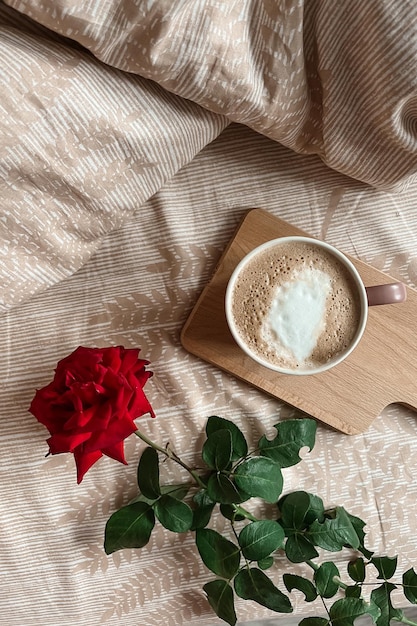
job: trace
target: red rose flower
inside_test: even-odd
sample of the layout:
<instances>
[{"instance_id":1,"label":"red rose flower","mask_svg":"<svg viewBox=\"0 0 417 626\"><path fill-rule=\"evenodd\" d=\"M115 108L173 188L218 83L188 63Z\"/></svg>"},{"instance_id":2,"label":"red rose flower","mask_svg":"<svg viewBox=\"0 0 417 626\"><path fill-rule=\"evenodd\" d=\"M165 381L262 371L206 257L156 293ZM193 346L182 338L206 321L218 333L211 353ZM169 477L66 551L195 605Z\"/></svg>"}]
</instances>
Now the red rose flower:
<instances>
[{"instance_id":1,"label":"red rose flower","mask_svg":"<svg viewBox=\"0 0 417 626\"><path fill-rule=\"evenodd\" d=\"M77 469L77 483L81 482L85 473L104 454L126 464L124 453L124 440L136 430L135 419L147 413L154 417L154 412L142 389L152 372L144 370L149 362L138 358L140 349L126 349L122 346L103 348L80 347L58 363L53 381L48 385L37 391L29 409L36 419L47 427L51 435L47 441L51 454L66 452L74 453Z\"/></svg>"}]
</instances>

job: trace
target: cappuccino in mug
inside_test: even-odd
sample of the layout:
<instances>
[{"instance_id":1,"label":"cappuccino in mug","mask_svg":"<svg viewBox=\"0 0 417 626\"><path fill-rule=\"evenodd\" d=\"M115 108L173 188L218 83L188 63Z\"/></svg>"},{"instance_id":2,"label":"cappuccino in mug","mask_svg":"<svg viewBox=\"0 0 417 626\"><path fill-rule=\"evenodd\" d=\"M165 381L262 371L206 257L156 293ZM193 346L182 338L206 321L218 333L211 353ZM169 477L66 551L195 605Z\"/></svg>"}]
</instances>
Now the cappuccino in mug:
<instances>
[{"instance_id":1,"label":"cappuccino in mug","mask_svg":"<svg viewBox=\"0 0 417 626\"><path fill-rule=\"evenodd\" d=\"M320 245L310 238L295 238L274 241L272 245L261 246L260 250L237 268L228 290L226 307L232 332L239 343L251 353L255 359L276 369L293 373L308 373L315 370L321 371L345 354L355 342L363 321L364 302L359 289L354 267L350 268L332 253L331 248Z\"/></svg>"}]
</instances>

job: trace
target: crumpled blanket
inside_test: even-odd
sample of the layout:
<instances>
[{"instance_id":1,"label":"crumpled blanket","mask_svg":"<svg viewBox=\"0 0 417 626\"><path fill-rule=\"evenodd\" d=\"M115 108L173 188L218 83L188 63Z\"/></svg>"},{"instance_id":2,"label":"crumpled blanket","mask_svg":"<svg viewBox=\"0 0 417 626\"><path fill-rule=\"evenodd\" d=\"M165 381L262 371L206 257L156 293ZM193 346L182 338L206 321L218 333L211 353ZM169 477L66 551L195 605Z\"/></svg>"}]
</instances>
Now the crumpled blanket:
<instances>
[{"instance_id":1,"label":"crumpled blanket","mask_svg":"<svg viewBox=\"0 0 417 626\"><path fill-rule=\"evenodd\" d=\"M417 46L417 6L413 0L345 0L337 3L332 0L183 0L174 3L163 0L144 0L134 3L115 0L61 0L4 0L0 5L0 43L1 89L0 144L2 159L0 170L1 211L0 228L0 311L5 311L77 271L99 247L102 237L118 227L231 122L243 124L298 153L317 156L330 168L380 189L403 190L414 180L417 166L417 75L415 69Z\"/></svg>"}]
</instances>

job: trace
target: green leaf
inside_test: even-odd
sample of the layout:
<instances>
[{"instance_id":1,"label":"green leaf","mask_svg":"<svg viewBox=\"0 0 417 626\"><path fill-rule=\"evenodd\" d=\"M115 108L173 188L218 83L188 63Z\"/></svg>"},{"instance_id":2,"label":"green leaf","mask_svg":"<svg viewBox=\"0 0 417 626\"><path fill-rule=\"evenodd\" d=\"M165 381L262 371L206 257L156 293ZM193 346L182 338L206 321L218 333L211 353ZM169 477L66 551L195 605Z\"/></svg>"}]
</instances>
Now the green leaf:
<instances>
[{"instance_id":1,"label":"green leaf","mask_svg":"<svg viewBox=\"0 0 417 626\"><path fill-rule=\"evenodd\" d=\"M262 570L266 570L273 566L274 561L274 558L271 556L269 556L257 562L258 567Z\"/></svg>"},{"instance_id":2,"label":"green leaf","mask_svg":"<svg viewBox=\"0 0 417 626\"><path fill-rule=\"evenodd\" d=\"M234 477L237 486L250 496L262 498L270 503L275 503L281 494L283 486L283 479L281 470L278 464L272 460L265 457L255 457L245 461L237 466Z\"/></svg>"},{"instance_id":3,"label":"green leaf","mask_svg":"<svg viewBox=\"0 0 417 626\"><path fill-rule=\"evenodd\" d=\"M237 521L243 521L247 517L239 511L239 507L235 505L231 504L220 504L220 510L221 514L227 519L234 522Z\"/></svg>"},{"instance_id":4,"label":"green leaf","mask_svg":"<svg viewBox=\"0 0 417 626\"><path fill-rule=\"evenodd\" d=\"M339 577L340 573L336 565L332 562L325 562L314 572L314 579L319 595L324 598L331 598L339 591L339 584L334 581L334 577Z\"/></svg>"},{"instance_id":5,"label":"green leaf","mask_svg":"<svg viewBox=\"0 0 417 626\"><path fill-rule=\"evenodd\" d=\"M118 550L126 548L140 548L147 544L155 523L155 518L153 510L147 503L142 502L138 502L125 506L114 513L107 522L105 530L105 540L104 547L106 554L110 554Z\"/></svg>"},{"instance_id":6,"label":"green leaf","mask_svg":"<svg viewBox=\"0 0 417 626\"><path fill-rule=\"evenodd\" d=\"M301 461L299 454L300 450L304 447L308 447L311 452L315 444L315 440L317 425L315 421L309 418L304 419L292 419L277 424L273 427L277 430L277 436L272 440L268 440L264 435L259 441L260 454L265 456L274 460L283 468L295 465Z\"/></svg>"},{"instance_id":7,"label":"green leaf","mask_svg":"<svg viewBox=\"0 0 417 626\"><path fill-rule=\"evenodd\" d=\"M226 429L230 431L232 438L232 462L247 456L248 450L248 446L245 438L241 430L232 422L223 418L215 416L208 417L208 420L206 426L206 433L208 437L212 435L215 432L222 429Z\"/></svg>"},{"instance_id":8,"label":"green leaf","mask_svg":"<svg viewBox=\"0 0 417 626\"><path fill-rule=\"evenodd\" d=\"M345 597L360 598L362 593L361 586L359 585L350 585L352 586L347 586L345 589Z\"/></svg>"},{"instance_id":9,"label":"green leaf","mask_svg":"<svg viewBox=\"0 0 417 626\"><path fill-rule=\"evenodd\" d=\"M410 603L417 604L417 575L413 568L411 568L404 573L402 578L403 582L403 588L404 594Z\"/></svg>"},{"instance_id":10,"label":"green leaf","mask_svg":"<svg viewBox=\"0 0 417 626\"><path fill-rule=\"evenodd\" d=\"M193 513L190 507L185 503L169 495L163 495L154 503L154 509L156 516L160 522L165 528L174 532L182 533L188 531L191 527L193 519Z\"/></svg>"},{"instance_id":11,"label":"green leaf","mask_svg":"<svg viewBox=\"0 0 417 626\"><path fill-rule=\"evenodd\" d=\"M221 473L216 472L211 475L207 484L207 492L210 498L215 501L224 504L237 504L249 499L250 495L245 493L227 476Z\"/></svg>"},{"instance_id":12,"label":"green leaf","mask_svg":"<svg viewBox=\"0 0 417 626\"><path fill-rule=\"evenodd\" d=\"M158 453L154 448L146 447L140 458L138 466L137 477L138 485L140 490L145 497L151 499L157 499L161 493L159 482L159 472Z\"/></svg>"},{"instance_id":13,"label":"green leaf","mask_svg":"<svg viewBox=\"0 0 417 626\"><path fill-rule=\"evenodd\" d=\"M278 504L281 514L281 522L285 529L293 529L302 530L306 528L316 520L321 521L324 519L324 508L323 501L319 497L304 491L293 491L279 500Z\"/></svg>"},{"instance_id":14,"label":"green leaf","mask_svg":"<svg viewBox=\"0 0 417 626\"><path fill-rule=\"evenodd\" d=\"M200 555L206 567L217 575L229 580L236 574L239 568L240 560L240 549L233 543L225 538L216 531L210 529L205 528L196 530L196 544Z\"/></svg>"},{"instance_id":15,"label":"green leaf","mask_svg":"<svg viewBox=\"0 0 417 626\"><path fill-rule=\"evenodd\" d=\"M315 521L310 526L308 534L309 539L316 545L331 552L339 551L346 545L354 549L359 549L360 541L350 519L343 507L337 507L335 510L335 518L326 518L322 523Z\"/></svg>"},{"instance_id":16,"label":"green leaf","mask_svg":"<svg viewBox=\"0 0 417 626\"><path fill-rule=\"evenodd\" d=\"M234 596L232 587L225 580L214 580L204 585L203 589L207 595L208 602L218 617L223 620L231 626L235 625L237 621L234 605Z\"/></svg>"},{"instance_id":17,"label":"green leaf","mask_svg":"<svg viewBox=\"0 0 417 626\"><path fill-rule=\"evenodd\" d=\"M236 594L240 597L247 600L252 600L274 611L284 613L289 613L293 611L289 598L276 587L267 575L257 568L244 569L240 571L235 578L234 583Z\"/></svg>"},{"instance_id":18,"label":"green leaf","mask_svg":"<svg viewBox=\"0 0 417 626\"><path fill-rule=\"evenodd\" d=\"M202 457L207 466L218 471L229 469L231 465L232 453L232 437L230 431L226 429L222 429L212 433L204 443L202 450Z\"/></svg>"},{"instance_id":19,"label":"green leaf","mask_svg":"<svg viewBox=\"0 0 417 626\"><path fill-rule=\"evenodd\" d=\"M287 573L283 575L283 581L287 590L290 592L294 589L296 589L300 591L304 594L306 602L310 602L314 601L317 597L317 591L313 583L309 580L297 575Z\"/></svg>"},{"instance_id":20,"label":"green leaf","mask_svg":"<svg viewBox=\"0 0 417 626\"><path fill-rule=\"evenodd\" d=\"M319 556L319 555L313 544L301 533L295 533L287 539L285 546L285 552L288 560L294 563L298 563L305 562Z\"/></svg>"},{"instance_id":21,"label":"green leaf","mask_svg":"<svg viewBox=\"0 0 417 626\"><path fill-rule=\"evenodd\" d=\"M355 530L360 542L358 550L367 558L369 559L373 556L373 552L364 547L365 531L364 533L365 522L359 518L347 512L346 513L352 524Z\"/></svg>"},{"instance_id":22,"label":"green leaf","mask_svg":"<svg viewBox=\"0 0 417 626\"><path fill-rule=\"evenodd\" d=\"M259 520L247 524L240 532L238 540L241 547L243 555L249 560L258 561L270 555L276 550L282 547L285 536L283 529L276 521L270 520Z\"/></svg>"},{"instance_id":23,"label":"green leaf","mask_svg":"<svg viewBox=\"0 0 417 626\"><path fill-rule=\"evenodd\" d=\"M216 503L211 499L206 490L200 490L194 495L193 500L197 507L193 511L193 519L191 527L191 530L195 530L198 528L203 528L207 525L210 520L213 509Z\"/></svg>"},{"instance_id":24,"label":"green leaf","mask_svg":"<svg viewBox=\"0 0 417 626\"><path fill-rule=\"evenodd\" d=\"M319 617L308 617L303 619L299 622L299 626L330 626L330 622L327 619Z\"/></svg>"},{"instance_id":25,"label":"green leaf","mask_svg":"<svg viewBox=\"0 0 417 626\"><path fill-rule=\"evenodd\" d=\"M362 557L360 557L355 560L348 563L348 567L347 568L350 578L356 582L364 582L366 573L365 570L365 563Z\"/></svg>"},{"instance_id":26,"label":"green leaf","mask_svg":"<svg viewBox=\"0 0 417 626\"><path fill-rule=\"evenodd\" d=\"M374 623L378 623L376 621L380 614L380 611L376 605L372 604L367 604L363 599L353 598L343 598L336 601L330 608L329 613L332 626L353 626L356 619L363 615L370 615Z\"/></svg>"},{"instance_id":27,"label":"green leaf","mask_svg":"<svg viewBox=\"0 0 417 626\"><path fill-rule=\"evenodd\" d=\"M397 568L397 556L391 557L384 556L382 557L372 557L370 562L375 566L378 571L378 579L388 580L392 578Z\"/></svg>"},{"instance_id":28,"label":"green leaf","mask_svg":"<svg viewBox=\"0 0 417 626\"><path fill-rule=\"evenodd\" d=\"M393 583L385 582L379 587L371 591L371 601L380 609L380 615L376 622L377 626L389 626L393 618L400 619L403 615L403 611L393 608L391 600L391 594L393 590L397 588Z\"/></svg>"}]
</instances>

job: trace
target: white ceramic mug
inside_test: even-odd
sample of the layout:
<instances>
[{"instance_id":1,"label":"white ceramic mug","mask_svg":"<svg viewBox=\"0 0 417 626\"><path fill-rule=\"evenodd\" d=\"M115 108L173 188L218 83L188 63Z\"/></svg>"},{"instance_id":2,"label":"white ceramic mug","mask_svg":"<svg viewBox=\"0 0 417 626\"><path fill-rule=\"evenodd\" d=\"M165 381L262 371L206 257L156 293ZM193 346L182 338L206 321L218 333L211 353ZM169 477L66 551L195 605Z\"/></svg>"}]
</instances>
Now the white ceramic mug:
<instances>
[{"instance_id":1,"label":"white ceramic mug","mask_svg":"<svg viewBox=\"0 0 417 626\"><path fill-rule=\"evenodd\" d=\"M351 261L341 252L327 243L308 237L282 237L264 243L247 254L236 267L229 281L226 291L225 307L227 323L236 342L245 353L258 363L277 372L297 375L310 374L318 374L338 365L356 348L364 333L368 316L368 306L403 302L407 296L406 286L401 283L393 283L369 287L365 286L359 273ZM268 291L269 304L258 309L249 302L251 296L246 296L246 302L239 314L240 322L246 318L251 327L256 326L259 315L264 320L275 320L274 331L268 325L267 340L261 339L264 345L268 344L268 350L275 350L270 346L276 341L287 341L285 350L288 356L296 348L288 343L288 335L292 330L293 321L297 320L293 333L297 338L297 351L304 350L304 331L307 348L317 335L317 341L323 329L325 310L329 308L324 300L325 294L331 294L329 285L334 283L336 274L346 274L348 280L353 286L352 297L344 300L354 302L357 312L355 328L348 344L324 361L286 365L272 360L261 352L256 351L260 341L251 338L252 346L237 323L233 312L236 298L235 290L243 271L247 271L261 255L265 260L276 259L270 266L278 265L282 266L281 270L273 269L274 272L289 271L288 278L281 278L278 286L273 284L274 278L262 276L261 280L270 286L263 290ZM316 268L313 261L309 260L310 266L301 267L302 260L296 268L284 267L285 263L278 259L282 249L289 251L289 247L301 250L300 246L307 246L311 257L313 250L320 251L319 255L326 259L326 267L330 267L329 259L334 265L331 279L327 279L327 273ZM284 323L287 336L278 336ZM308 304L304 304L302 293L306 296ZM285 322L275 322L285 315ZM260 297L254 282L256 297ZM318 320L314 326L314 319ZM338 334L332 330L333 335Z\"/></svg>"}]
</instances>

